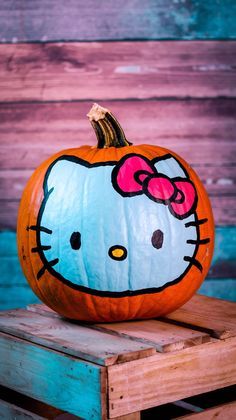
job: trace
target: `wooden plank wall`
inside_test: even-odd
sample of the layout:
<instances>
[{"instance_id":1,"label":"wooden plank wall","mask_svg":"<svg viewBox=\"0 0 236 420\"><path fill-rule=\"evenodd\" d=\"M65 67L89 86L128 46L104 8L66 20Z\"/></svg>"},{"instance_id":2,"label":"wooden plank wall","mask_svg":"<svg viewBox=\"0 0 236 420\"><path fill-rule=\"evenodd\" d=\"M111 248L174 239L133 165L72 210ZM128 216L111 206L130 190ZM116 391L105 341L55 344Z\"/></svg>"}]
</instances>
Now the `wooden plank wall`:
<instances>
[{"instance_id":1,"label":"wooden plank wall","mask_svg":"<svg viewBox=\"0 0 236 420\"><path fill-rule=\"evenodd\" d=\"M95 137L86 118L86 114L94 100L112 109L124 128L127 136L132 142L157 144L174 150L185 158L196 170L205 184L212 202L216 224L216 248L213 265L201 291L208 294L236 300L234 250L236 238L236 170L235 136L236 120L236 27L236 4L233 0L204 2L179 0L140 0L108 2L91 0L84 2L77 0L60 1L36 0L32 8L31 2L9 1L0 3L0 227L0 262L2 267L0 308L9 308L37 302L21 273L17 258L15 241L16 216L20 197L27 179L38 164L59 149L95 143Z\"/></svg>"}]
</instances>

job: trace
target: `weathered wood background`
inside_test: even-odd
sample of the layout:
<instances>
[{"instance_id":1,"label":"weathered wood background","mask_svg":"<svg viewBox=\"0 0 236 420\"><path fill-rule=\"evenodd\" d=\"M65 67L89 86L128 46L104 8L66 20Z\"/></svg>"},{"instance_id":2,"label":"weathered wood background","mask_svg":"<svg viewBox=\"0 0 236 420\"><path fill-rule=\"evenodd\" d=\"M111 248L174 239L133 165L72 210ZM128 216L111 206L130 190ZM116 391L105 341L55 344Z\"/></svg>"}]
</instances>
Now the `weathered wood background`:
<instances>
[{"instance_id":1,"label":"weathered wood background","mask_svg":"<svg viewBox=\"0 0 236 420\"><path fill-rule=\"evenodd\" d=\"M236 116L236 3L232 0L206 2L178 0L139 0L110 2L90 0L86 2L71 0L23 2L16 0L0 3L0 128L1 133L0 168L0 259L1 266L0 289L0 308L13 308L37 301L27 284L21 272L16 254L15 235L17 209L23 188L29 176L38 164L57 150L87 143L94 144L96 139L85 116L93 101L97 101L111 109L120 121L129 139L136 143L154 143L174 150L191 163L205 184L212 202L216 224L216 248L213 264L208 277L200 292L232 300L236 300L235 259L236 237L236 146L235 142Z\"/></svg>"}]
</instances>

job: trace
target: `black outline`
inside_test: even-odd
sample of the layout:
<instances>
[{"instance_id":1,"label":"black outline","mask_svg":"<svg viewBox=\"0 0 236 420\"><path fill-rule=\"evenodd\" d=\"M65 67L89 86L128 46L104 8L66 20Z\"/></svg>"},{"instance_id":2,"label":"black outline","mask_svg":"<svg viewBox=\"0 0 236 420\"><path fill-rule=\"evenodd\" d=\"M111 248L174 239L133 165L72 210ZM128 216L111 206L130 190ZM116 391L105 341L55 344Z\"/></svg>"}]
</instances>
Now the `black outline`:
<instances>
[{"instance_id":1,"label":"black outline","mask_svg":"<svg viewBox=\"0 0 236 420\"><path fill-rule=\"evenodd\" d=\"M179 277L172 281L168 282L164 285L160 287L154 287L145 289L133 290L127 290L119 292L103 291L93 289L80 285L78 285L64 278L61 274L54 270L50 263L46 258L42 250L39 250L39 255L43 263L43 267L40 271L44 270L40 276L43 275L46 270L57 279L72 289L96 296L112 297L116 298L130 296L135 296L143 294L151 294L160 292L167 288L180 282L190 270L194 264L195 258L198 252L199 244L197 243L192 257L190 263L185 270ZM36 227L31 230L36 230L36 240L38 248L42 247L40 239L41 220L47 201L53 189L53 188L48 192L47 181L53 167L59 160L67 160L76 163L78 163L88 168L103 166L115 166L112 172L112 183L117 192L120 192L115 187L115 176L117 172L117 167L120 166L127 157L134 156L139 156L143 159L147 159L148 163L150 163L148 159L141 155L135 153L131 153L126 155L118 161L113 161L90 163L82 159L72 155L62 155L50 164L45 175L43 184L44 196L39 210ZM200 239L200 230L199 225L205 223L207 219L198 220L196 212L192 211L195 218L195 222L188 222L196 228L197 240L199 243ZM161 160L165 160L174 157L189 180L189 176L182 164L176 159L176 157L170 154L168 154L156 158L151 161L153 164ZM52 232L50 229L44 228L42 229L47 229L47 233ZM131 196L134 194L128 194L124 196ZM27 230L31 229L28 226Z\"/></svg>"},{"instance_id":2,"label":"black outline","mask_svg":"<svg viewBox=\"0 0 236 420\"><path fill-rule=\"evenodd\" d=\"M42 265L44 266L38 271L37 275L37 279L38 281L47 269L48 271L48 267L46 265ZM57 258L54 259L50 261L47 261L47 264L51 267L55 265L59 262L59 259Z\"/></svg>"},{"instance_id":3,"label":"black outline","mask_svg":"<svg viewBox=\"0 0 236 420\"><path fill-rule=\"evenodd\" d=\"M51 249L51 246L49 246L41 245L40 249L39 247L35 247L31 249L31 252L34 253L39 252L41 250L47 250Z\"/></svg>"},{"instance_id":4,"label":"black outline","mask_svg":"<svg viewBox=\"0 0 236 420\"><path fill-rule=\"evenodd\" d=\"M197 221L189 222L185 223L185 224L186 229L188 227L192 227L190 226L196 227L197 224L198 226L206 223L209 220L206 218L203 219L198 219Z\"/></svg>"},{"instance_id":5,"label":"black outline","mask_svg":"<svg viewBox=\"0 0 236 420\"><path fill-rule=\"evenodd\" d=\"M187 240L186 243L191 244L196 244L198 243L200 245L206 244L210 242L210 238L205 238L203 239L198 240L200 241L194 240L190 240L192 239Z\"/></svg>"},{"instance_id":6,"label":"black outline","mask_svg":"<svg viewBox=\"0 0 236 420\"><path fill-rule=\"evenodd\" d=\"M201 273L203 270L202 264L195 258L193 257L186 256L182 259L184 259L184 261L189 262L197 268L198 268Z\"/></svg>"},{"instance_id":7,"label":"black outline","mask_svg":"<svg viewBox=\"0 0 236 420\"><path fill-rule=\"evenodd\" d=\"M52 230L44 227L42 226L34 225L30 225L32 226L28 226L26 229L27 231L31 230L35 231L39 231L38 230L43 232L45 233L52 234Z\"/></svg>"},{"instance_id":8,"label":"black outline","mask_svg":"<svg viewBox=\"0 0 236 420\"><path fill-rule=\"evenodd\" d=\"M126 259L128 254L127 249L123 246L119 245L115 245L111 247L110 247L108 251L108 253L109 257L115 260L121 261ZM113 256L112 251L116 249L118 249L116 248L121 249L125 252L124 253L121 257L117 257Z\"/></svg>"}]
</instances>

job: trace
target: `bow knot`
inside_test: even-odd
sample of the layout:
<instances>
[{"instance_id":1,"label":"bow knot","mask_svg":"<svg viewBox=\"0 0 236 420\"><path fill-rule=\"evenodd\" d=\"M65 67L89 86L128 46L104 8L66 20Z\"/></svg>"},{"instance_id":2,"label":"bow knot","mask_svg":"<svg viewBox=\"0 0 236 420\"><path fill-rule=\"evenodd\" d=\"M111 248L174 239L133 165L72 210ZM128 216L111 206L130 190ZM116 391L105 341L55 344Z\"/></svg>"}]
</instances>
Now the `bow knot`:
<instances>
[{"instance_id":1,"label":"bow knot","mask_svg":"<svg viewBox=\"0 0 236 420\"><path fill-rule=\"evenodd\" d=\"M135 155L128 155L114 168L112 177L113 179L113 184L117 191L123 196L131 196L144 194L153 201L167 205L168 205L170 211L177 219L184 219L194 212L197 202L197 197L195 188L191 181L187 178L180 177L170 178L166 175L158 172L153 163L143 156Z\"/></svg>"}]
</instances>

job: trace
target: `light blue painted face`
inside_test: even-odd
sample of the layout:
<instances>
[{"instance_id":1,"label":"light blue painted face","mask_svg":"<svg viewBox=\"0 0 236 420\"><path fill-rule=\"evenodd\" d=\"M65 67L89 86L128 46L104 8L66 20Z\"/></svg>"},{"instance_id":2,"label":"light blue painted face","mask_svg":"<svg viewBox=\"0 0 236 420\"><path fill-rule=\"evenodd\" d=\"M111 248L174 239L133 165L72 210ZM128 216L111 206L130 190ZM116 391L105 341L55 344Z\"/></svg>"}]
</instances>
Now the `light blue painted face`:
<instances>
[{"instance_id":1,"label":"light blue painted face","mask_svg":"<svg viewBox=\"0 0 236 420\"><path fill-rule=\"evenodd\" d=\"M155 202L143 194L128 197L124 197L115 190L111 182L114 163L97 165L87 167L85 162L65 156L56 161L49 169L44 182L45 196L39 214L38 223L39 227L38 244L43 265L42 269L38 276L39 282L46 269L56 277L55 281L63 281L73 288L99 295L129 295L159 291L175 282L179 282L191 265L191 260L196 252L198 235L195 213L181 220L174 216L165 204ZM170 157L156 161L155 166L156 170L171 178L176 177L186 178L185 172L174 157ZM124 249L123 259L113 259L111 251L113 248Z\"/></svg>"}]
</instances>

